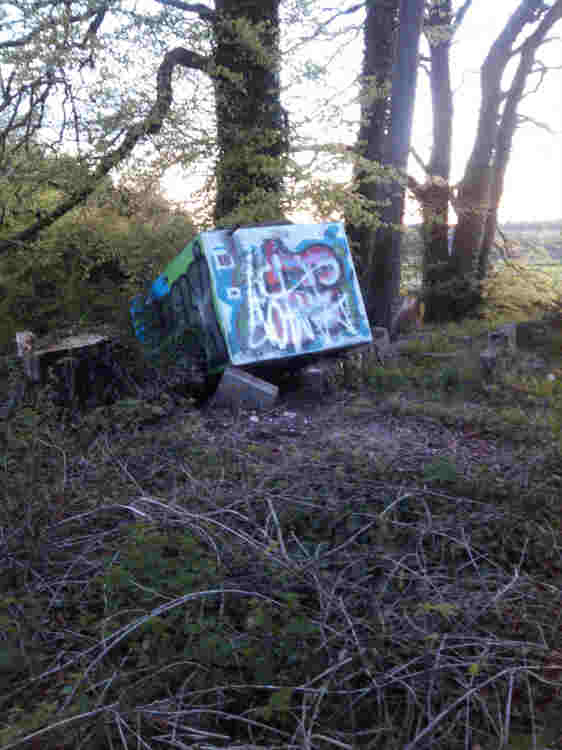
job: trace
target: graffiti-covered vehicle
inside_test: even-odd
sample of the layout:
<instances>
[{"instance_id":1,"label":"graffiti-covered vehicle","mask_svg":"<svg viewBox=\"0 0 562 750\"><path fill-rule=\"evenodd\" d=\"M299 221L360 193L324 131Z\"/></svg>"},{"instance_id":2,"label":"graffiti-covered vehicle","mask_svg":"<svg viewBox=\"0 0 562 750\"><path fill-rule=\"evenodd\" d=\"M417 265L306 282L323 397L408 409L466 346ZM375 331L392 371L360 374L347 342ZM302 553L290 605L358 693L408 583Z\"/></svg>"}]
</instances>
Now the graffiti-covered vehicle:
<instances>
[{"instance_id":1,"label":"graffiti-covered vehicle","mask_svg":"<svg viewBox=\"0 0 562 750\"><path fill-rule=\"evenodd\" d=\"M167 266L145 294L132 300L131 314L135 332L149 358L156 359L171 352L181 364L197 363L206 375L219 375L228 365L251 367L277 364L296 368L324 354L334 353L371 342L371 333L345 232L342 223L265 225L219 229L200 233Z\"/></svg>"}]
</instances>

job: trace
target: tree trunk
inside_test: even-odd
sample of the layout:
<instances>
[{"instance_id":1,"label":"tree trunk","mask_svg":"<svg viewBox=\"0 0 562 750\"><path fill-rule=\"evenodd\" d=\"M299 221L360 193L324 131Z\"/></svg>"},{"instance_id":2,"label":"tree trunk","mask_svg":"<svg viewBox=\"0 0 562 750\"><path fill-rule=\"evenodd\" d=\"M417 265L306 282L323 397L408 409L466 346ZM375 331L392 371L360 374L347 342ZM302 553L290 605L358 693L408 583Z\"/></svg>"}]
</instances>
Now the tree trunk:
<instances>
[{"instance_id":1,"label":"tree trunk","mask_svg":"<svg viewBox=\"0 0 562 750\"><path fill-rule=\"evenodd\" d=\"M388 163L390 147L389 136L391 125L391 90L396 48L400 0L384 0L378 3L371 0L367 5L364 33L365 42L361 81L361 120L357 149L360 156L372 165ZM348 227L350 238L360 257L361 277L369 318L381 325L390 324L394 291L391 284L385 285L385 280L392 278L392 270L388 255L377 253L377 248L389 241L382 227L378 230L366 224L355 226L350 223ZM357 191L367 202L373 212L377 202L384 199L383 187L380 182L369 176L368 170L358 169L355 178L357 182ZM378 299L378 311L374 310L373 299Z\"/></svg>"},{"instance_id":2,"label":"tree trunk","mask_svg":"<svg viewBox=\"0 0 562 750\"><path fill-rule=\"evenodd\" d=\"M519 34L527 24L535 21L542 8L542 0L523 0L493 44L485 60L481 70L482 101L475 143L460 186L457 204L458 221L453 244L453 263L457 285L457 314L463 314L475 308L481 298L480 287L478 281L479 271L482 267L481 258L486 226L492 206L496 153L498 146L498 128L503 95L501 83L506 67L512 56L513 46Z\"/></svg>"},{"instance_id":3,"label":"tree trunk","mask_svg":"<svg viewBox=\"0 0 562 750\"><path fill-rule=\"evenodd\" d=\"M263 221L282 218L280 200L283 181L283 157L288 151L287 130L287 117L280 100L279 64L280 57L279 38L279 0L216 0L217 18L215 24L215 85L218 145L219 154L216 170L217 193L215 211L215 222L234 221L238 219L248 221Z\"/></svg>"},{"instance_id":4,"label":"tree trunk","mask_svg":"<svg viewBox=\"0 0 562 750\"><path fill-rule=\"evenodd\" d=\"M451 0L443 0L431 6L425 25L425 32L430 46L430 74L433 120L433 142L426 184L415 192L422 206L424 243L423 278L425 317L426 321L441 321L449 316L449 296L446 283L451 274L448 235L450 190L449 186L451 162L453 103L450 75L450 48L453 35Z\"/></svg>"},{"instance_id":5,"label":"tree trunk","mask_svg":"<svg viewBox=\"0 0 562 750\"><path fill-rule=\"evenodd\" d=\"M396 57L392 81L390 148L388 163L402 174L406 173L411 137L419 60L418 53L423 20L424 0L401 0ZM377 248L377 266L382 266L388 274L386 282L379 276L372 279L374 286L371 298L374 321L380 318L393 336L394 314L399 306L399 301L401 266L400 256L406 187L405 180L394 180L391 186L390 204L383 209L382 218L386 226L381 230L382 236ZM377 292L385 288L380 303ZM391 301L388 305L389 296Z\"/></svg>"},{"instance_id":6,"label":"tree trunk","mask_svg":"<svg viewBox=\"0 0 562 750\"><path fill-rule=\"evenodd\" d=\"M365 52L363 69L362 126L360 133L359 153L370 161L376 161L402 172L406 170L411 135L418 63L418 48L423 16L423 0L389 0L377 3L372 0L368 3L365 31ZM399 228L403 221L405 190L405 181L373 182L359 176L359 192L370 200L386 201L381 213L382 226L375 230L366 226L360 229L360 253L365 262L365 272L362 279L366 298L366 304L371 322L388 328L391 332L394 313L399 298L401 232ZM373 95L382 89L382 97ZM376 88L373 93L373 80Z\"/></svg>"},{"instance_id":7,"label":"tree trunk","mask_svg":"<svg viewBox=\"0 0 562 750\"><path fill-rule=\"evenodd\" d=\"M382 163L387 160L389 149L389 134L391 126L391 96L392 78L396 49L399 12L399 0L383 0L377 3L372 0L367 3L367 12L364 31L365 45L362 73L361 110L361 120L359 132L359 154L369 161ZM366 197L376 199L377 183L368 180L360 181L366 174L359 173L356 177L360 180L358 191Z\"/></svg>"},{"instance_id":8,"label":"tree trunk","mask_svg":"<svg viewBox=\"0 0 562 750\"><path fill-rule=\"evenodd\" d=\"M507 94L501 120L499 124L494 159L492 183L490 189L490 203L478 261L478 278L481 282L487 277L490 263L490 254L496 237L498 212L503 193L505 177L518 120L517 112L518 106L523 96L528 75L532 72L538 47L552 27L562 16L562 2L558 1L544 17L537 29L522 45L519 63L510 88Z\"/></svg>"}]
</instances>

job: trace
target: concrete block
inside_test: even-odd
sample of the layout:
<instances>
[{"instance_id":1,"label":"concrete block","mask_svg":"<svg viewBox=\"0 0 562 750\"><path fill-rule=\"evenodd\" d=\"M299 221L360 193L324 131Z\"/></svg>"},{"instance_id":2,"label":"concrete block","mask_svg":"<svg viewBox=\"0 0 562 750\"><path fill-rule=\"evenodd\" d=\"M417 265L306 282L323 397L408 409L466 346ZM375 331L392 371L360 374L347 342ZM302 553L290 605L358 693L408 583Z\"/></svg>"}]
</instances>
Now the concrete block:
<instances>
[{"instance_id":1,"label":"concrete block","mask_svg":"<svg viewBox=\"0 0 562 750\"><path fill-rule=\"evenodd\" d=\"M509 323L489 333L488 344L489 348L499 353L507 354L514 353L517 349L517 343L516 339L517 331L517 324L513 323Z\"/></svg>"},{"instance_id":2,"label":"concrete block","mask_svg":"<svg viewBox=\"0 0 562 750\"><path fill-rule=\"evenodd\" d=\"M244 406L248 408L261 409L271 408L278 397L278 387L235 367L229 366L225 370L213 399L213 404L220 406Z\"/></svg>"},{"instance_id":3,"label":"concrete block","mask_svg":"<svg viewBox=\"0 0 562 750\"><path fill-rule=\"evenodd\" d=\"M27 354L29 354L34 350L35 346L35 342L36 338L32 331L27 330L27 331L16 332L16 340L17 350L18 356L22 357Z\"/></svg>"},{"instance_id":4,"label":"concrete block","mask_svg":"<svg viewBox=\"0 0 562 750\"><path fill-rule=\"evenodd\" d=\"M380 358L383 359L388 355L390 348L390 339L388 330L384 327L376 326L372 328L373 345Z\"/></svg>"},{"instance_id":5,"label":"concrete block","mask_svg":"<svg viewBox=\"0 0 562 750\"><path fill-rule=\"evenodd\" d=\"M479 357L482 377L486 380L492 377L497 364L497 356L495 351L489 348L482 351Z\"/></svg>"},{"instance_id":6,"label":"concrete block","mask_svg":"<svg viewBox=\"0 0 562 750\"><path fill-rule=\"evenodd\" d=\"M545 345L552 336L552 329L548 321L525 321L517 324L516 333L516 339L517 345L525 349L533 349Z\"/></svg>"},{"instance_id":7,"label":"concrete block","mask_svg":"<svg viewBox=\"0 0 562 750\"><path fill-rule=\"evenodd\" d=\"M300 371L300 385L305 392L312 394L320 395L325 391L327 377L326 372L322 367L316 366L309 366Z\"/></svg>"},{"instance_id":8,"label":"concrete block","mask_svg":"<svg viewBox=\"0 0 562 750\"><path fill-rule=\"evenodd\" d=\"M16 333L16 342L18 355L22 360L25 375L33 382L40 382L41 378L41 373L39 357L35 350L36 344L36 336L30 331L22 331Z\"/></svg>"},{"instance_id":9,"label":"concrete block","mask_svg":"<svg viewBox=\"0 0 562 750\"><path fill-rule=\"evenodd\" d=\"M25 375L33 382L38 383L42 381L41 363L38 355L33 353L23 355L22 359Z\"/></svg>"}]
</instances>

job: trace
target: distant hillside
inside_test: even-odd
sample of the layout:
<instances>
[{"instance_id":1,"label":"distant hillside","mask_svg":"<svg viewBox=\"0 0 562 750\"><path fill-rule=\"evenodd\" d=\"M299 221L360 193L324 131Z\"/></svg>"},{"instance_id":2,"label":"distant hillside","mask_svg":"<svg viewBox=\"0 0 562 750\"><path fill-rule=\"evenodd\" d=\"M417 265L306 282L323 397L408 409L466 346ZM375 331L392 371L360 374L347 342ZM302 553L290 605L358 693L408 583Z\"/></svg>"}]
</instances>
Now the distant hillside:
<instances>
[{"instance_id":1,"label":"distant hillside","mask_svg":"<svg viewBox=\"0 0 562 750\"><path fill-rule=\"evenodd\" d=\"M551 262L557 263L562 261L562 219L554 221L528 222L512 222L501 225L498 235L498 243L502 244L502 234L506 237L508 244L508 253L512 258L532 264L547 264ZM403 247L403 256L406 263L416 263L421 257L423 246L421 235L421 224L407 226ZM454 227L449 230L450 241L452 242Z\"/></svg>"},{"instance_id":2,"label":"distant hillside","mask_svg":"<svg viewBox=\"0 0 562 750\"><path fill-rule=\"evenodd\" d=\"M516 257L520 257L530 263L546 263L551 259L555 262L562 262L562 220L546 222L526 222L508 223L502 226L501 230L510 242L514 245Z\"/></svg>"},{"instance_id":3,"label":"distant hillside","mask_svg":"<svg viewBox=\"0 0 562 750\"><path fill-rule=\"evenodd\" d=\"M540 233L545 231L550 232L554 231L557 232L562 232L562 219L557 220L536 222L511 222L501 225L501 229L506 232L515 231L519 231Z\"/></svg>"}]
</instances>

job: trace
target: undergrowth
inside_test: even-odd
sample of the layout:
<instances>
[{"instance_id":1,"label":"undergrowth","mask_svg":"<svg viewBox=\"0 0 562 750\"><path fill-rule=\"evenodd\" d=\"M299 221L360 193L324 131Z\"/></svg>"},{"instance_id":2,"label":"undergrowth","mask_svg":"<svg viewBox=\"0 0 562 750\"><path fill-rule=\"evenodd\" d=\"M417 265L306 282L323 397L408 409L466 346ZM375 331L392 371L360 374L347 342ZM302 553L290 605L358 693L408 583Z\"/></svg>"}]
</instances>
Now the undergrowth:
<instances>
[{"instance_id":1,"label":"undergrowth","mask_svg":"<svg viewBox=\"0 0 562 750\"><path fill-rule=\"evenodd\" d=\"M560 508L562 472L560 379L537 374L483 379L465 363L426 357L418 344L393 365L359 360L335 374L331 394L297 427L289 412L254 415L206 410L164 386L82 414L69 416L51 405L43 392L28 392L0 431L0 674L0 746L54 748L370 748L556 748L562 737L562 574ZM500 462L505 445L511 458Z\"/></svg>"}]
</instances>

